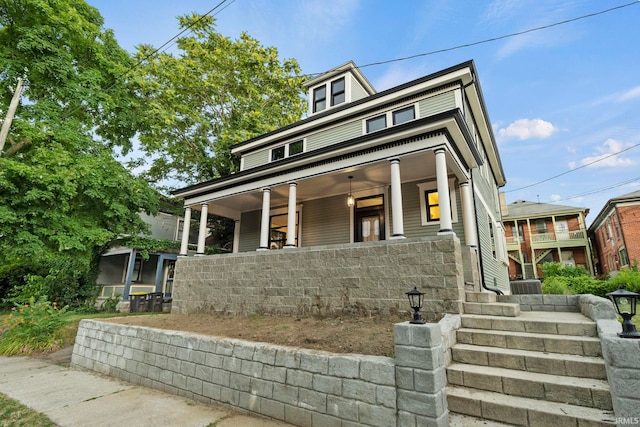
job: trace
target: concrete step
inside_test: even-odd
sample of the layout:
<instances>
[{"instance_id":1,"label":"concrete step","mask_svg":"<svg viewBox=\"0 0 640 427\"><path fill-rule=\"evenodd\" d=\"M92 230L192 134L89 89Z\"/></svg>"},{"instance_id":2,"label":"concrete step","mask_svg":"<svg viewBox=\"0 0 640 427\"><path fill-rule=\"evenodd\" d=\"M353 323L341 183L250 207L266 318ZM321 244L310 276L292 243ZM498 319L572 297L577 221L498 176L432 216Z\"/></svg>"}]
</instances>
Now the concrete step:
<instances>
[{"instance_id":1,"label":"concrete step","mask_svg":"<svg viewBox=\"0 0 640 427\"><path fill-rule=\"evenodd\" d=\"M603 358L556 353L545 353L538 351L522 350L457 343L452 348L452 362L497 367L532 372L584 378L606 379L606 372Z\"/></svg>"},{"instance_id":2,"label":"concrete step","mask_svg":"<svg viewBox=\"0 0 640 427\"><path fill-rule=\"evenodd\" d=\"M553 312L528 312L524 311L516 318L507 318L494 316L471 314L465 314L461 316L462 324L462 328L467 328L521 332L565 335L597 337L597 326L592 320L581 314L577 313Z\"/></svg>"},{"instance_id":3,"label":"concrete step","mask_svg":"<svg viewBox=\"0 0 640 427\"><path fill-rule=\"evenodd\" d=\"M594 357L602 356L600 340L594 337L588 337L520 332L480 329L462 328L457 331L456 335L458 343L512 349L536 351L550 353L569 354Z\"/></svg>"},{"instance_id":4,"label":"concrete step","mask_svg":"<svg viewBox=\"0 0 640 427\"><path fill-rule=\"evenodd\" d=\"M612 410L612 403L608 384L605 380L586 378L579 378L538 373L494 367L453 363L447 369L447 378L449 384L523 397L595 408L606 410Z\"/></svg>"},{"instance_id":5,"label":"concrete step","mask_svg":"<svg viewBox=\"0 0 640 427\"><path fill-rule=\"evenodd\" d=\"M516 317L520 315L520 305L516 303L490 303L468 302L464 302L463 307L464 313L468 314L489 315L493 316Z\"/></svg>"},{"instance_id":6,"label":"concrete step","mask_svg":"<svg viewBox=\"0 0 640 427\"><path fill-rule=\"evenodd\" d=\"M466 302L477 303L495 303L497 300L497 295L492 292L471 292L467 291L465 294Z\"/></svg>"},{"instance_id":7,"label":"concrete step","mask_svg":"<svg viewBox=\"0 0 640 427\"><path fill-rule=\"evenodd\" d=\"M449 411L455 413L477 417L515 425L548 427L577 426L608 426L615 425L615 417L612 412L608 411L563 403L545 401L468 388L453 386L449 386L446 391Z\"/></svg>"}]
</instances>

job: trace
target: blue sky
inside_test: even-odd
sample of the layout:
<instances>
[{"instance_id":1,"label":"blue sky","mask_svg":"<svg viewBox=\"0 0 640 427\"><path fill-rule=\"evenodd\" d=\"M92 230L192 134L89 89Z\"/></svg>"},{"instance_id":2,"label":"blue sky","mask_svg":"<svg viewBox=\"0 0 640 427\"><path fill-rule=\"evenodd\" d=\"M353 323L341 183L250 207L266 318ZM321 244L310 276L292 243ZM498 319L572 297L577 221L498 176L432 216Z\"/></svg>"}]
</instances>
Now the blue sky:
<instances>
[{"instance_id":1,"label":"blue sky","mask_svg":"<svg viewBox=\"0 0 640 427\"><path fill-rule=\"evenodd\" d=\"M228 0L215 15L219 32L234 39L244 30L263 45L277 47L281 58L296 58L305 74L320 73L352 59L359 66L456 47L566 21L632 3L627 7L517 36L405 60L364 67L362 71L378 90L383 90L470 59L475 61L508 182L503 190L509 204L519 199L590 208L589 223L609 199L640 189L640 1L622 0L592 1L510 0L479 1L475 0ZM159 47L180 32L175 17L193 12L205 13L216 6L221 0L88 0L105 17L105 27L113 29L122 47L132 52L139 43ZM561 174L558 178L532 185Z\"/></svg>"}]
</instances>

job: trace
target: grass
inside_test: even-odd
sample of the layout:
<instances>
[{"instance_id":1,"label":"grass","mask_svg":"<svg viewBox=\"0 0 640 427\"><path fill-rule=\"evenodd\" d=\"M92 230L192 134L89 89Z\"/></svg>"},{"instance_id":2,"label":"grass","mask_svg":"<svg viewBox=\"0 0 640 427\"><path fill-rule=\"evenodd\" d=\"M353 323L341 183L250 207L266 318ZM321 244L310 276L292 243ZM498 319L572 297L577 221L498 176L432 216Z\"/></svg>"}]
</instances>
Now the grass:
<instances>
[{"instance_id":1,"label":"grass","mask_svg":"<svg viewBox=\"0 0 640 427\"><path fill-rule=\"evenodd\" d=\"M31 409L15 400L10 398L0 392L0 427L56 427L56 424L51 421L48 417L36 411Z\"/></svg>"}]
</instances>

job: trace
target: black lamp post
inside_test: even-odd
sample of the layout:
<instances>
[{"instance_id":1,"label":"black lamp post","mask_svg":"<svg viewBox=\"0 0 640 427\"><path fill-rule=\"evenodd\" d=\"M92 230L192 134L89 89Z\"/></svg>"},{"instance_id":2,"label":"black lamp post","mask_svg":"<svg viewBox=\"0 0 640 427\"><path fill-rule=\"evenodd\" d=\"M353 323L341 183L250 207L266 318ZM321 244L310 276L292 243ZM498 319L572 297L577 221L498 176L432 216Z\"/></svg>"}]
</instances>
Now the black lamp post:
<instances>
[{"instance_id":1,"label":"black lamp post","mask_svg":"<svg viewBox=\"0 0 640 427\"><path fill-rule=\"evenodd\" d=\"M612 301L618 314L623 318L622 327L622 332L617 334L620 338L633 338L640 339L640 336L631 320L636 313L637 300L640 294L628 291L624 289L621 285L618 290L607 294L607 295Z\"/></svg>"},{"instance_id":2,"label":"black lamp post","mask_svg":"<svg viewBox=\"0 0 640 427\"><path fill-rule=\"evenodd\" d=\"M412 324L424 324L425 322L421 316L420 310L423 306L424 298L424 293L418 291L415 286L414 289L406 293L408 297L410 306L414 311L412 319L410 322Z\"/></svg>"}]
</instances>

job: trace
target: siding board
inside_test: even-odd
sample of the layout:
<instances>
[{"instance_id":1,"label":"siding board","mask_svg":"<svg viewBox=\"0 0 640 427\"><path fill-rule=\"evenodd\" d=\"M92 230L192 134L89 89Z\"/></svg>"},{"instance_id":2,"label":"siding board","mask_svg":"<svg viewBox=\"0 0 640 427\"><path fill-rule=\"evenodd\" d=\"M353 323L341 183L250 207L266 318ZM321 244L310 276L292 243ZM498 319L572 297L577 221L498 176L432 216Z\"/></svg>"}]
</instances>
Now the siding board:
<instances>
[{"instance_id":1,"label":"siding board","mask_svg":"<svg viewBox=\"0 0 640 427\"><path fill-rule=\"evenodd\" d=\"M350 239L350 219L349 210L346 204L346 198L342 196L335 196L327 198L314 200L305 202L303 210L302 237L303 246L311 246L349 243Z\"/></svg>"},{"instance_id":2,"label":"siding board","mask_svg":"<svg viewBox=\"0 0 640 427\"><path fill-rule=\"evenodd\" d=\"M420 101L419 103L420 117L425 117L433 115L440 112L450 110L456 107L454 90L449 92L443 93Z\"/></svg>"},{"instance_id":3,"label":"siding board","mask_svg":"<svg viewBox=\"0 0 640 427\"><path fill-rule=\"evenodd\" d=\"M340 142L352 139L362 135L362 124L361 120L351 122L307 136L307 151L311 151L320 148Z\"/></svg>"}]
</instances>

